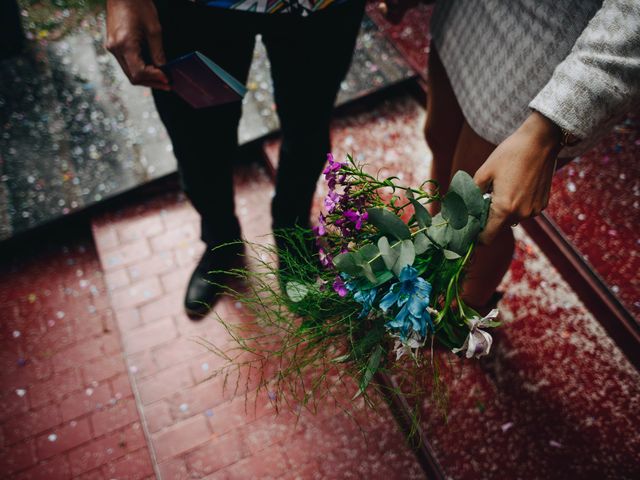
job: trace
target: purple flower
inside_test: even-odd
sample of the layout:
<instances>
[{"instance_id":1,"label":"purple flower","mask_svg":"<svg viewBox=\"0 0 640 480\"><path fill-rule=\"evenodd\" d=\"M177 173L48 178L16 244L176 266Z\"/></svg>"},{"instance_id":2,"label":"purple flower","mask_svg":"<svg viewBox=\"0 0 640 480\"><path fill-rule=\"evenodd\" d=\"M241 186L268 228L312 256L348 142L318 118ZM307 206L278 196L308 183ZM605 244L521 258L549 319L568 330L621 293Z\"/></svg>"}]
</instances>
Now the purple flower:
<instances>
[{"instance_id":1,"label":"purple flower","mask_svg":"<svg viewBox=\"0 0 640 480\"><path fill-rule=\"evenodd\" d=\"M334 191L330 191L324 200L324 205L328 213L332 213L336 209L340 202L341 198L339 194Z\"/></svg>"},{"instance_id":2,"label":"purple flower","mask_svg":"<svg viewBox=\"0 0 640 480\"><path fill-rule=\"evenodd\" d=\"M343 213L345 218L354 224L356 230L360 230L364 221L369 217L367 212L362 213L354 210L349 210Z\"/></svg>"},{"instance_id":3,"label":"purple flower","mask_svg":"<svg viewBox=\"0 0 640 480\"><path fill-rule=\"evenodd\" d=\"M355 198L354 199L353 203L354 207L358 210L360 210L364 209L366 205L366 201L365 197L361 195ZM367 218L363 218L364 221Z\"/></svg>"},{"instance_id":4,"label":"purple flower","mask_svg":"<svg viewBox=\"0 0 640 480\"><path fill-rule=\"evenodd\" d=\"M340 276L336 276L335 280L333 283L333 288L336 293L341 297L345 297L348 293L348 290L344 281Z\"/></svg>"},{"instance_id":5,"label":"purple flower","mask_svg":"<svg viewBox=\"0 0 640 480\"><path fill-rule=\"evenodd\" d=\"M342 167L347 165L345 163L337 162L334 159L333 155L330 152L327 156L328 160L328 164L323 171L323 173L328 184L329 190L331 191L335 190L337 183L342 183L346 179L346 175L341 175L338 179L337 173Z\"/></svg>"},{"instance_id":6,"label":"purple flower","mask_svg":"<svg viewBox=\"0 0 640 480\"><path fill-rule=\"evenodd\" d=\"M359 221L360 222L356 223L356 229L358 229L358 230L362 227L362 223L366 221L368 218L368 212L365 212L360 215Z\"/></svg>"},{"instance_id":7,"label":"purple flower","mask_svg":"<svg viewBox=\"0 0 640 480\"><path fill-rule=\"evenodd\" d=\"M317 237L321 237L325 235L326 235L326 229L325 225L320 224L318 225L313 227L313 231L316 236Z\"/></svg>"},{"instance_id":8,"label":"purple flower","mask_svg":"<svg viewBox=\"0 0 640 480\"><path fill-rule=\"evenodd\" d=\"M345 163L335 161L333 155L330 153L328 153L327 156L328 163L327 167L323 170L323 174L328 175L335 175L335 171L336 172L346 165Z\"/></svg>"},{"instance_id":9,"label":"purple flower","mask_svg":"<svg viewBox=\"0 0 640 480\"><path fill-rule=\"evenodd\" d=\"M340 229L341 236L346 239L352 236L353 232L349 220L343 216L334 221L334 225Z\"/></svg>"},{"instance_id":10,"label":"purple flower","mask_svg":"<svg viewBox=\"0 0 640 480\"><path fill-rule=\"evenodd\" d=\"M327 154L327 159L328 163L322 173L326 175L330 173L332 170L333 165L335 162L332 152Z\"/></svg>"},{"instance_id":11,"label":"purple flower","mask_svg":"<svg viewBox=\"0 0 640 480\"><path fill-rule=\"evenodd\" d=\"M332 267L333 266L332 257L328 252L326 252L324 248L320 247L318 250L319 259L322 266L326 268Z\"/></svg>"},{"instance_id":12,"label":"purple flower","mask_svg":"<svg viewBox=\"0 0 640 480\"><path fill-rule=\"evenodd\" d=\"M318 224L315 228L314 226L314 231L317 236L322 236L326 235L327 231L326 230L326 219L325 217L321 212L318 218Z\"/></svg>"}]
</instances>

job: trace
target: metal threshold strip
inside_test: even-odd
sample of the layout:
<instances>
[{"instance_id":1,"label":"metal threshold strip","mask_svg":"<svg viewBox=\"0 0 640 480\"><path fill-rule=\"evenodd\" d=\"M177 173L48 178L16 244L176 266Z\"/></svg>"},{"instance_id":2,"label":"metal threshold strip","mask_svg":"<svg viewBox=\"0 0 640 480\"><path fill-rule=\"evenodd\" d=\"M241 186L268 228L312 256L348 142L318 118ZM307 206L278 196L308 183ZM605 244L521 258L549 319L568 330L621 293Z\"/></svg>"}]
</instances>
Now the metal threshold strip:
<instances>
[{"instance_id":1,"label":"metal threshold strip","mask_svg":"<svg viewBox=\"0 0 640 480\"><path fill-rule=\"evenodd\" d=\"M397 393L398 387L395 381L387 374L378 372L376 375L377 382L382 386L381 392L391 411L397 423L407 440L407 445L411 448L424 472L428 480L444 480L446 477L443 470L436 457L435 453L422 429L418 426L416 432L414 426L412 431L411 409L406 399L403 395Z\"/></svg>"}]
</instances>

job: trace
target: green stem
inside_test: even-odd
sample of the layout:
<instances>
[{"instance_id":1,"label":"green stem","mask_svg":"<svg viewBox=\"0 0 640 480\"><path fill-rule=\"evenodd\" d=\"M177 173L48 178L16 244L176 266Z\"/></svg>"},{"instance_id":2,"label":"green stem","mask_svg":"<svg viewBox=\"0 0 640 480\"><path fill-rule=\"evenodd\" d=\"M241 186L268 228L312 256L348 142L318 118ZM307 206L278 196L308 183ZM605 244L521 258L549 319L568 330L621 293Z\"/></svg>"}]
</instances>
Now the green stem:
<instances>
[{"instance_id":1,"label":"green stem","mask_svg":"<svg viewBox=\"0 0 640 480\"><path fill-rule=\"evenodd\" d=\"M356 172L351 171L347 172L362 179L351 182L351 185L366 185L367 188L353 193L358 194L367 191L374 191L380 188L391 188L395 191L397 189L407 192L411 192L418 195L418 199L428 198L431 201L435 201L441 198L438 193L434 194L429 194L423 190L410 187L406 187L398 185L389 180L385 181L381 181L370 175L360 171Z\"/></svg>"},{"instance_id":2,"label":"green stem","mask_svg":"<svg viewBox=\"0 0 640 480\"><path fill-rule=\"evenodd\" d=\"M463 308L458 292L458 287L459 277L461 273L469 259L472 253L474 248L474 244L471 244L468 249L467 253L460 262L458 268L456 272L452 277L448 284L445 299L445 304L442 310L438 314L433 323L438 324L445 315L449 309L453 295L452 296L451 291L454 287L456 290L455 294L461 309Z\"/></svg>"}]
</instances>

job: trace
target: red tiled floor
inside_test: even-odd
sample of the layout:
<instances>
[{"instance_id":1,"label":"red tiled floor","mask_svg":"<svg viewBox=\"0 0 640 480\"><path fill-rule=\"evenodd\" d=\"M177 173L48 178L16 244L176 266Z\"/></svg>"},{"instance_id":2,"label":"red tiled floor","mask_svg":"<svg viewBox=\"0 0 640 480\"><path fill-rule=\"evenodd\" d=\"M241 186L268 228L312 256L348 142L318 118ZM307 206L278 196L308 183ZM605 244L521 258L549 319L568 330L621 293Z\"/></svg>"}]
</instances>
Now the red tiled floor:
<instances>
[{"instance_id":1,"label":"red tiled floor","mask_svg":"<svg viewBox=\"0 0 640 480\"><path fill-rule=\"evenodd\" d=\"M640 275L640 242L638 238L638 227L640 223L640 136L640 117L630 116L597 146L559 171L554 180L552 195L547 212L573 244L640 323Z\"/></svg>"},{"instance_id":2,"label":"red tiled floor","mask_svg":"<svg viewBox=\"0 0 640 480\"><path fill-rule=\"evenodd\" d=\"M408 95L400 95L373 105L353 107L332 122L331 134L333 155L338 159L343 159L351 153L358 162L366 165L369 172L378 174L382 177L396 175L402 183L418 185L428 178L431 154L426 145L422 131L426 116L424 109L414 98ZM273 167L277 169L279 142L278 138L265 143L265 150L268 160ZM317 185L316 208L312 215L317 216L321 203L320 199L326 194L325 182L320 178Z\"/></svg>"},{"instance_id":3,"label":"red tiled floor","mask_svg":"<svg viewBox=\"0 0 640 480\"><path fill-rule=\"evenodd\" d=\"M395 25L389 22L381 13L378 8L379 2L368 2L366 12L391 41L410 66L425 80L427 75L427 64L429 48L429 26L433 5L427 5L420 3L407 11L402 21Z\"/></svg>"},{"instance_id":4,"label":"red tiled floor","mask_svg":"<svg viewBox=\"0 0 640 480\"><path fill-rule=\"evenodd\" d=\"M143 478L135 472L150 476L151 470L142 470L135 464L122 463L127 454L135 452L139 462L150 462L142 427L133 399L112 312L104 300L106 287L95 251L86 233L77 233L67 243L41 245L36 253L28 249L2 267L0 273L0 306L2 366L0 377L0 412L1 438L0 469L3 478L30 479L65 479L88 473L94 478Z\"/></svg>"},{"instance_id":5,"label":"red tiled floor","mask_svg":"<svg viewBox=\"0 0 640 480\"><path fill-rule=\"evenodd\" d=\"M239 392L223 387L223 378L210 376L220 365L220 359L195 342L196 337L204 338L223 348L230 337L213 316L218 313L228 321L241 320L245 313L228 299L220 300L213 314L199 322L191 322L182 311L182 297L190 271L204 247L196 238L198 218L182 196L170 193L97 219L93 226L97 240L104 234L107 240L97 242L104 269L113 283L110 296L122 337L127 365L134 379L134 390L146 424L151 432L150 445L162 479L197 478L294 478L323 453L333 452L337 459L340 451L363 440L361 432L344 414L332 413L327 417L304 416L302 421L284 413L276 417L266 394L259 396L254 408L251 397L246 407L244 376ZM237 209L245 236L251 241L265 241L264 235L269 233L269 201L272 189L270 180L264 172L251 167L240 172L237 178ZM387 449L395 453L404 478L422 478L422 473L413 455L407 454L400 434L388 413L384 422L374 421L377 436L387 440L378 447L369 449L368 457L382 459ZM358 456L342 460L342 469L356 472L365 468ZM381 471L368 472L367 478L384 478ZM131 278L132 270L144 265L134 283ZM335 475L325 470L316 472L327 479ZM137 221L154 229L136 228ZM129 245L135 254L128 252Z\"/></svg>"}]
</instances>

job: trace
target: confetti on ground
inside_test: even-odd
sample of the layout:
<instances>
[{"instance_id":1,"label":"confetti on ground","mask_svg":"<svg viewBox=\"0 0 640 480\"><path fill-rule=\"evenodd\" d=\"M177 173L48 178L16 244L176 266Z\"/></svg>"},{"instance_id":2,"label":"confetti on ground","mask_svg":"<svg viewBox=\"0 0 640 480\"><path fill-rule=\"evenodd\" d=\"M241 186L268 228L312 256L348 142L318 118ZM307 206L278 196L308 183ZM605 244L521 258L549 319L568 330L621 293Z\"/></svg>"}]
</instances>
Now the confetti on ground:
<instances>
[{"instance_id":1,"label":"confetti on ground","mask_svg":"<svg viewBox=\"0 0 640 480\"><path fill-rule=\"evenodd\" d=\"M507 422L502 425L501 428L503 432L506 432L514 426L513 422Z\"/></svg>"}]
</instances>

